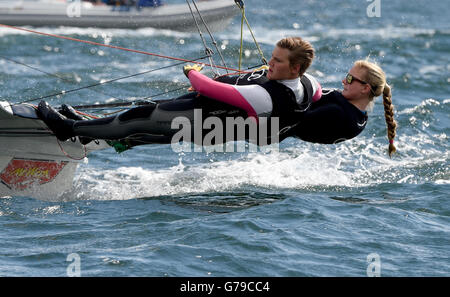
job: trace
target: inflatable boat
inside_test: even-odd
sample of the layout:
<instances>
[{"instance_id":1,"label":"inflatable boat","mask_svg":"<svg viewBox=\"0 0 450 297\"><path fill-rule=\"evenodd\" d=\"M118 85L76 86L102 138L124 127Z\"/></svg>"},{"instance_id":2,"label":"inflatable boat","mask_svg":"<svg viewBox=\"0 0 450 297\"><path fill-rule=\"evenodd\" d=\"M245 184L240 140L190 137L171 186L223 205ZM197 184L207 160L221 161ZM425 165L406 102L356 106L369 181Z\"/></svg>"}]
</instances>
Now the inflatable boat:
<instances>
[{"instance_id":1,"label":"inflatable boat","mask_svg":"<svg viewBox=\"0 0 450 297\"><path fill-rule=\"evenodd\" d=\"M192 14L191 9L186 3L176 4L165 4L154 7L141 7L136 5L122 6L99 4L78 0L72 1L44 0L36 1L0 1L0 22L7 25L20 26L64 26L137 29L135 28L149 27L182 31L196 31L195 24L192 20ZM210 0L195 2L203 18L213 31L218 31L224 29L239 11L233 0ZM196 11L193 6L192 11Z\"/></svg>"}]
</instances>

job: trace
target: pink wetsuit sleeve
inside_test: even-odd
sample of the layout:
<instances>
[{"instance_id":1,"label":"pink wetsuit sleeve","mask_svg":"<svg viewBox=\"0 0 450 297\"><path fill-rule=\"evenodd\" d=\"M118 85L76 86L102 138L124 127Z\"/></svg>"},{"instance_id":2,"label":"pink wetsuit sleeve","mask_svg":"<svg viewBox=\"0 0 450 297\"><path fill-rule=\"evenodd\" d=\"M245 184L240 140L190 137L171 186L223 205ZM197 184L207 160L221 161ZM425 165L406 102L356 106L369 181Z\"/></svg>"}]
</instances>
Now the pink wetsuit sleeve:
<instances>
[{"instance_id":1,"label":"pink wetsuit sleeve","mask_svg":"<svg viewBox=\"0 0 450 297\"><path fill-rule=\"evenodd\" d=\"M320 100L320 99L322 95L322 90L321 86L319 82L317 82L317 86L316 84L317 89L314 95L313 96L312 101L315 102L319 100Z\"/></svg>"},{"instance_id":2,"label":"pink wetsuit sleeve","mask_svg":"<svg viewBox=\"0 0 450 297\"><path fill-rule=\"evenodd\" d=\"M248 116L251 116L257 118L257 114L253 107L250 104L232 85L215 81L208 77L194 70L188 72L188 77L190 81L192 86L196 91L205 96L237 107L242 109L247 112Z\"/></svg>"}]
</instances>

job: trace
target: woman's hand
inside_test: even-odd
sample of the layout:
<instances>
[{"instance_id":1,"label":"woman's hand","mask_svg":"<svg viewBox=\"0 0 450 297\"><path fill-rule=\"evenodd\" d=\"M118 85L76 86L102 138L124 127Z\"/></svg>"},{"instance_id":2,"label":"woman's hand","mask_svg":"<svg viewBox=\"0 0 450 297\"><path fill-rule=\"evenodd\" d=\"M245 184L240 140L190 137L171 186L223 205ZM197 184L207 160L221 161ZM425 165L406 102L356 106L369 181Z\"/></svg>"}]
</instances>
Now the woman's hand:
<instances>
[{"instance_id":1,"label":"woman's hand","mask_svg":"<svg viewBox=\"0 0 450 297\"><path fill-rule=\"evenodd\" d=\"M187 78L188 76L189 71L194 70L200 72L203 68L204 66L199 64L195 64L193 65L187 65L183 67L184 74L185 74Z\"/></svg>"}]
</instances>

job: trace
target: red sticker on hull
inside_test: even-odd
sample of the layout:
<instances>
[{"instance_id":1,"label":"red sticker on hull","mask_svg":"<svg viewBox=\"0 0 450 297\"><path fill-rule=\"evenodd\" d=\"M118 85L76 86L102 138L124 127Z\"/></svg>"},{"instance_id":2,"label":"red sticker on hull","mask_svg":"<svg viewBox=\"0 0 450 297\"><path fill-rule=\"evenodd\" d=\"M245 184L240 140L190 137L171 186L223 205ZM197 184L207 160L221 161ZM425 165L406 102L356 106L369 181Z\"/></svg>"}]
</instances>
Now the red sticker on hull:
<instances>
[{"instance_id":1,"label":"red sticker on hull","mask_svg":"<svg viewBox=\"0 0 450 297\"><path fill-rule=\"evenodd\" d=\"M4 170L0 174L0 180L11 189L18 190L24 190L29 187L36 184L41 185L52 181L68 162L62 162L38 160L12 159Z\"/></svg>"}]
</instances>

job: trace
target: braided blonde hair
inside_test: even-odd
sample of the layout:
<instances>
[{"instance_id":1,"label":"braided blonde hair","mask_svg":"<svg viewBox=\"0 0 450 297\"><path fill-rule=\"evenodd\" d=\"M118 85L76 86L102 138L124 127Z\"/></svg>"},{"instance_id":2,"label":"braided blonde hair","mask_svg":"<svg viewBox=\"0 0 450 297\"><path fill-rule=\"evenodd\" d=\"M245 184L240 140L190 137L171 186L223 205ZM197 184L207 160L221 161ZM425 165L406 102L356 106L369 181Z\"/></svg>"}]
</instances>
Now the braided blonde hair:
<instances>
[{"instance_id":1,"label":"braided blonde hair","mask_svg":"<svg viewBox=\"0 0 450 297\"><path fill-rule=\"evenodd\" d=\"M385 118L387 126L387 133L389 141L389 145L388 152L390 157L396 150L396 148L394 145L394 140L396 133L397 124L394 118L394 107L392 103L392 97L391 88L386 81L386 77L384 72L379 65L366 59L367 60L358 60L353 64L365 70L365 77L363 78L371 87L371 93L369 96L370 103L369 108L372 108L374 104L374 98L383 95L383 102L385 114Z\"/></svg>"}]
</instances>

